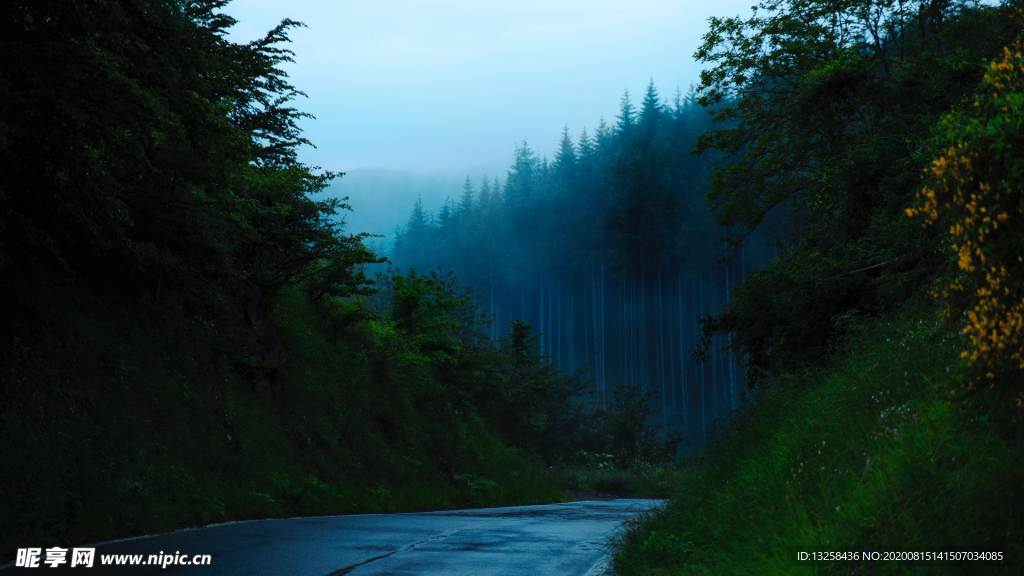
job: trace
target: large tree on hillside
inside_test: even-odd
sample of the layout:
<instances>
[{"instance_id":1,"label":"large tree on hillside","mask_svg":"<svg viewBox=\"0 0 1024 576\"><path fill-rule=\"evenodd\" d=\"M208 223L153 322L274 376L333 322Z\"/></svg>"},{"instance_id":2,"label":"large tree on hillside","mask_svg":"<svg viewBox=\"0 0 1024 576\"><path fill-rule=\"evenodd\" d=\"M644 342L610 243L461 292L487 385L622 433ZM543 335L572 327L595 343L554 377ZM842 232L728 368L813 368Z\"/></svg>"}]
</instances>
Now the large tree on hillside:
<instances>
[{"instance_id":1,"label":"large tree on hillside","mask_svg":"<svg viewBox=\"0 0 1024 576\"><path fill-rule=\"evenodd\" d=\"M954 3L944 0L902 2L858 0L837 3L820 0L770 0L761 3L750 18L714 18L696 57L712 66L701 74L700 104L709 107L724 127L703 133L695 150L700 153L716 150L728 155L730 162L716 170L709 195L719 224L729 228L729 256L734 255L748 236L783 206L794 214L793 229L775 266L759 273L722 315L707 327L713 333L734 333L735 353L748 359L754 381L774 371L795 369L822 356L859 314L879 314L902 302L945 265L936 251L937 234L924 232L902 217L920 183L922 170L931 154L933 128L938 118L973 90L981 76L980 62L995 53L1016 32L1006 9Z\"/></svg>"},{"instance_id":2,"label":"large tree on hillside","mask_svg":"<svg viewBox=\"0 0 1024 576\"><path fill-rule=\"evenodd\" d=\"M216 276L252 280L269 292L290 284L302 284L315 296L349 293L365 280L356 270L358 263L374 260L361 243L363 236L343 236L334 215L345 206L336 200L315 201L309 196L322 190L334 175L298 163L295 148L304 143L296 124L303 115L290 105L300 95L280 67L292 54L279 45L288 41L287 30L300 24L286 19L261 39L238 45L225 38L234 20L220 13L224 0L204 0L192 2L117 0L7 2L0 9L0 140L0 283L31 282L35 274L54 273L166 286L171 282L205 289Z\"/></svg>"}]
</instances>

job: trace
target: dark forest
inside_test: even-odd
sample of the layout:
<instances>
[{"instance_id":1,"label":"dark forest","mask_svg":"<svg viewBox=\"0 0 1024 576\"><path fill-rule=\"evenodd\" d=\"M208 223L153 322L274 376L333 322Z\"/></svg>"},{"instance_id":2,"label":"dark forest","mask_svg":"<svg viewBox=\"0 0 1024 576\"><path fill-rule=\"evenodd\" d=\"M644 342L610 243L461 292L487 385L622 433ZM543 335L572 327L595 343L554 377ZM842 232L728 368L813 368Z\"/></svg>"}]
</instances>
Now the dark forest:
<instances>
[{"instance_id":1,"label":"dark forest","mask_svg":"<svg viewBox=\"0 0 1024 576\"><path fill-rule=\"evenodd\" d=\"M706 363L695 363L692 356L701 341L700 319L721 311L735 287L774 256L784 235L785 218L777 215L730 263L721 264L726 230L716 224L705 199L718 154L691 155L697 136L711 128L711 118L697 103L693 92L663 102L652 80L638 108L625 93L614 125L599 121L592 138L584 128L575 143L566 129L562 135L556 156L550 162L534 153L525 142L516 148L508 174L475 184L467 179L462 189L435 214L425 213L420 203L413 207L407 224L399 230L389 259L399 269L440 270L453 273L461 284L473 287L492 323L487 332L494 343L514 318L531 322L542 355L567 373L586 366L598 389L610 393L615 383L642 383L644 388L660 390L656 402L662 421L695 437L729 412L744 387L742 367L731 357L726 337L716 336L707 344L716 351Z\"/></svg>"},{"instance_id":2,"label":"dark forest","mask_svg":"<svg viewBox=\"0 0 1024 576\"><path fill-rule=\"evenodd\" d=\"M665 99L652 78L638 103L626 91L615 116L573 136L566 126L550 159L518 143L507 172L465 182L437 212L416 203L388 249L370 233L346 228L347 200L330 197L329 183L345 176L302 163L301 92L283 70L296 57L286 42L301 23L286 19L257 40L235 43L227 1L84 0L5 3L0 9L0 513L0 561L26 546L73 545L246 519L511 506L624 497L664 499L660 509L623 525L612 541L617 574L791 573L795 550L838 550L852 555L810 567L825 573L1013 573L1024 561L1024 50L1021 2L764 0L747 16L711 18L694 59L704 67L698 84ZM873 552L985 551L985 558L969 566L931 557L902 563L879 560Z\"/></svg>"}]
</instances>

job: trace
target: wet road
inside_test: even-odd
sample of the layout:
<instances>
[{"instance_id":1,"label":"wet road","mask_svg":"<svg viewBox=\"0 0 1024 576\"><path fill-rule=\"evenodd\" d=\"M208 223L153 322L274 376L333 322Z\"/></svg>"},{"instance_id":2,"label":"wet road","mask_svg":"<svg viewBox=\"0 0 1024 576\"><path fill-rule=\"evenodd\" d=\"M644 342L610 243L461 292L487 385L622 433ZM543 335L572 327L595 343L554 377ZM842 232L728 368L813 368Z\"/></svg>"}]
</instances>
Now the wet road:
<instances>
[{"instance_id":1,"label":"wet road","mask_svg":"<svg viewBox=\"0 0 1024 576\"><path fill-rule=\"evenodd\" d=\"M516 507L399 514L334 516L240 522L98 545L93 568L69 567L70 561L54 569L40 562L42 574L105 574L260 575L332 576L399 575L567 575L594 576L603 572L607 562L606 540L626 521L661 501L627 499ZM209 565L127 566L102 565L102 555L141 555L142 563L157 554L185 556L190 561L197 555L211 555ZM11 576L22 572L14 568Z\"/></svg>"}]
</instances>

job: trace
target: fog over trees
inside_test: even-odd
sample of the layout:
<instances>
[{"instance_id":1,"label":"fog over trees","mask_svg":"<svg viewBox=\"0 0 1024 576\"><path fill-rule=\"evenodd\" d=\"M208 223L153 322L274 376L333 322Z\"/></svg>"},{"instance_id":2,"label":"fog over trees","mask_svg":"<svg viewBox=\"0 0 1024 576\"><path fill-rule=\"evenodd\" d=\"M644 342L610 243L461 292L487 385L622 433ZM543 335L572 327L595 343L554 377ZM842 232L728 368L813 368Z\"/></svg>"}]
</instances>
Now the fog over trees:
<instances>
[{"instance_id":1,"label":"fog over trees","mask_svg":"<svg viewBox=\"0 0 1024 576\"><path fill-rule=\"evenodd\" d=\"M504 163L490 165L480 165L461 172L422 172L384 168L360 168L345 171L344 176L333 181L325 193L340 198L347 198L346 202L352 209L343 213L347 228L382 236L367 242L379 251L388 250L393 243L396 229L405 224L410 208L418 198L422 200L424 208L435 213L449 197L457 196L468 171L476 181L485 174L491 174L504 169Z\"/></svg>"},{"instance_id":2,"label":"fog over trees","mask_svg":"<svg viewBox=\"0 0 1024 576\"><path fill-rule=\"evenodd\" d=\"M461 284L487 296L481 302L493 319L489 336L495 343L515 318L531 322L541 353L565 372L589 366L596 387L608 393L615 383L643 383L647 390L661 387L659 420L690 435L701 432L727 413L741 393L743 374L720 336L712 342L713 353L705 363L696 362L693 354L701 338L700 318L721 309L735 286L774 255L767 236L758 235L727 266L719 262L726 230L715 225L705 196L716 155L689 155L697 136L710 128L710 119L691 93L662 100L652 79L639 105L634 104L628 92L622 96L619 113L610 125L603 119L574 137L564 128L554 159L539 157L526 141L516 146L508 172L474 181L467 177L461 189L433 213L417 200L388 257L400 269L453 271ZM764 226L771 232L781 231L781 220Z\"/></svg>"},{"instance_id":3,"label":"fog over trees","mask_svg":"<svg viewBox=\"0 0 1024 576\"><path fill-rule=\"evenodd\" d=\"M491 120L531 136L517 144L473 117L469 105L449 107L476 136L461 139L388 130L403 118L309 96L321 108L301 109L304 85L289 78L291 65L345 62L336 52L293 52L288 42L304 25L286 18L253 40L234 42L225 0L37 0L0 6L0 213L0 463L0 564L39 550L254 518L477 508L621 496L672 498L665 514L651 514L623 533L613 567L619 574L792 572L792 549L980 551L996 572L1024 554L1024 433L1024 43L1022 2L761 0L748 17L711 17L692 59L703 68L697 88L660 95L654 81L581 130L585 99L501 91L501 99L483 98L465 86L549 87L522 44L564 68L582 69L583 57L540 50L526 28L476 54L487 73L442 85ZM414 168L401 147L468 167L459 177L364 169L350 156L320 170L305 153L312 113L327 108L373 121L373 136L326 128L355 149L389 138L393 160L371 165ZM604 97L668 74L624 50L593 74L606 83L616 68L644 76L608 89L580 80L588 94ZM377 74L406 88L349 91L368 101L383 93L437 114L422 84L381 64ZM540 154L516 98L576 109L552 121ZM512 162L472 167L473 157L447 151L506 142ZM604 42L580 10L557 3L559 27ZM597 18L609 30L641 29L653 39L668 19L648 12L646 21ZM470 40L449 45L449 60L496 37L484 28ZM396 44L391 56L415 53L432 42ZM495 54L524 62L521 83ZM612 15L640 12L635 1L604 8ZM737 568L736 558L780 566ZM679 458L684 434L698 450ZM907 566L866 561L865 571ZM686 52L657 48L683 63Z\"/></svg>"}]
</instances>

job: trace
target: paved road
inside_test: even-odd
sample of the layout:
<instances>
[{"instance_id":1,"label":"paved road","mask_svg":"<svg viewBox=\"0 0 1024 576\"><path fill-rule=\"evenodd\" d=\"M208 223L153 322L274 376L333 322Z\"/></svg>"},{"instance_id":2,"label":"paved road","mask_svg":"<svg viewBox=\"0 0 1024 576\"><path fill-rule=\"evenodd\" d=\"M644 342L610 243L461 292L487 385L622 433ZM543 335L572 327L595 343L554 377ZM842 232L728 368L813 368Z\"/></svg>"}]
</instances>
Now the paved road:
<instances>
[{"instance_id":1,"label":"paved road","mask_svg":"<svg viewBox=\"0 0 1024 576\"><path fill-rule=\"evenodd\" d=\"M61 566L55 569L40 563L40 568L29 571L15 568L11 576L19 573L100 575L116 574L247 575L342 576L443 574L457 576L518 575L541 576L597 575L606 563L606 539L640 511L659 505L661 501L621 499L519 507L399 514L332 516L232 523L100 545L92 568ZM142 563L151 555L180 553L190 559L197 554L211 554L209 566L101 566L101 555L143 555Z\"/></svg>"}]
</instances>

